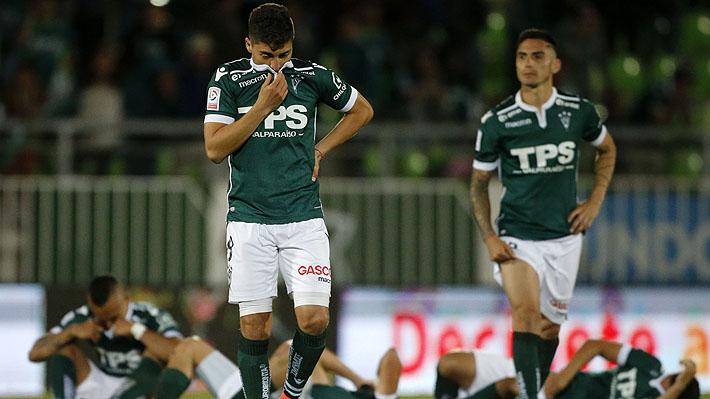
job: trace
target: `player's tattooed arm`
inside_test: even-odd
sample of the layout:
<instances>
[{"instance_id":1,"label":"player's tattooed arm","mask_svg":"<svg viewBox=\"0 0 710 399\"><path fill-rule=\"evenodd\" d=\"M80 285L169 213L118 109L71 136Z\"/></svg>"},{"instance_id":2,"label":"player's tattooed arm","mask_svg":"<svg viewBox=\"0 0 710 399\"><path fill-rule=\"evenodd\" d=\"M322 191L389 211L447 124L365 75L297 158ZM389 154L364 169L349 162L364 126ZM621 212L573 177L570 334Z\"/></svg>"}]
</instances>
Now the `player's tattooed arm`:
<instances>
[{"instance_id":1,"label":"player's tattooed arm","mask_svg":"<svg viewBox=\"0 0 710 399\"><path fill-rule=\"evenodd\" d=\"M492 235L496 235L491 223L491 216L489 192L488 190L489 182L493 172L474 169L471 181L470 192L475 220L481 232L483 239L485 240Z\"/></svg>"},{"instance_id":2,"label":"player's tattooed arm","mask_svg":"<svg viewBox=\"0 0 710 399\"><path fill-rule=\"evenodd\" d=\"M597 148L597 155L595 161L595 175L594 186L589 198L577 206L575 210L568 216L568 222L571 223L570 229L570 233L575 234L585 231L590 228L593 222L596 218L603 202L615 168L616 152L616 148L613 140L610 134L607 134L602 142Z\"/></svg>"},{"instance_id":3,"label":"player's tattooed arm","mask_svg":"<svg viewBox=\"0 0 710 399\"><path fill-rule=\"evenodd\" d=\"M71 325L60 332L55 334L50 332L37 340L34 345L29 354L29 361L38 362L46 360L60 350L63 346L72 342L76 339L88 339L97 340L101 329L92 321L90 320L83 323Z\"/></svg>"},{"instance_id":4,"label":"player's tattooed arm","mask_svg":"<svg viewBox=\"0 0 710 399\"><path fill-rule=\"evenodd\" d=\"M494 172L475 169L472 176L470 192L473 206L473 211L476 222L481 232L482 237L486 245L489 252L489 256L492 261L501 263L506 261L515 259L515 255L510 246L501 240L494 231L491 221L490 199L488 189L489 181Z\"/></svg>"}]
</instances>

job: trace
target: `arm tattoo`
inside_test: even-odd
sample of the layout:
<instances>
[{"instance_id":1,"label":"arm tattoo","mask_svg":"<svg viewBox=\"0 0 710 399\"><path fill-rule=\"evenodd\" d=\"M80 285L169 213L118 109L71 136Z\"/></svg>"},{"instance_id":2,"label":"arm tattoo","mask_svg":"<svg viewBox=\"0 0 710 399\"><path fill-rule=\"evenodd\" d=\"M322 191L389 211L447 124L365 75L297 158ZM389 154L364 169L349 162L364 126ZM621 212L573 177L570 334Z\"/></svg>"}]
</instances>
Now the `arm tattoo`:
<instances>
[{"instance_id":1,"label":"arm tattoo","mask_svg":"<svg viewBox=\"0 0 710 399\"><path fill-rule=\"evenodd\" d=\"M491 175L491 172L486 172L474 171L472 178L470 191L473 207L473 211L475 219L484 240L491 235L495 233L491 224L490 217L491 217L489 193L488 192L488 186Z\"/></svg>"},{"instance_id":2,"label":"arm tattoo","mask_svg":"<svg viewBox=\"0 0 710 399\"><path fill-rule=\"evenodd\" d=\"M48 334L38 340L36 344L36 348L47 349L55 351L62 347L67 342L62 342L57 335L52 334Z\"/></svg>"},{"instance_id":3,"label":"arm tattoo","mask_svg":"<svg viewBox=\"0 0 710 399\"><path fill-rule=\"evenodd\" d=\"M606 191L609 185L615 168L616 150L614 146L610 148L600 149L599 148L594 167L595 175L593 192L596 190L602 199L605 197Z\"/></svg>"}]
</instances>

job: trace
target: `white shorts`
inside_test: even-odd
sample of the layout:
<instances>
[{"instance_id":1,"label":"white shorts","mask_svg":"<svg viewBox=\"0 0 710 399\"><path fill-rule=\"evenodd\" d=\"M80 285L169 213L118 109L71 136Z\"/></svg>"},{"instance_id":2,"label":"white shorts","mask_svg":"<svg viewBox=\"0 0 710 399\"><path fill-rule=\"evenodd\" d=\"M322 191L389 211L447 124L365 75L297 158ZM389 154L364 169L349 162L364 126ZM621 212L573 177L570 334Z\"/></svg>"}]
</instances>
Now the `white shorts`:
<instances>
[{"instance_id":1,"label":"white shorts","mask_svg":"<svg viewBox=\"0 0 710 399\"><path fill-rule=\"evenodd\" d=\"M229 291L228 301L233 304L241 302L273 298L277 296L278 269L280 270L290 296L293 291L331 294L331 272L329 256L329 243L328 234L323 218L317 218L300 222L272 225L231 221L227 223L227 247Z\"/></svg>"},{"instance_id":2,"label":"white shorts","mask_svg":"<svg viewBox=\"0 0 710 399\"><path fill-rule=\"evenodd\" d=\"M90 372L86 379L80 384L78 386L76 390L75 399L110 399L121 387L127 379L126 377L117 377L105 373L96 366L93 362L89 360Z\"/></svg>"},{"instance_id":3,"label":"white shorts","mask_svg":"<svg viewBox=\"0 0 710 399\"><path fill-rule=\"evenodd\" d=\"M537 273L540 283L540 309L542 314L554 323L560 325L567 319L568 307L573 295L582 249L582 234L576 234L555 239L539 241L526 240L505 236L500 238L509 245L517 258L529 264ZM502 287L502 280L499 263L494 266L494 278Z\"/></svg>"},{"instance_id":4,"label":"white shorts","mask_svg":"<svg viewBox=\"0 0 710 399\"><path fill-rule=\"evenodd\" d=\"M474 355L476 373L472 384L468 387L459 387L458 398L465 398L471 396L497 381L506 378L515 378L515 369L513 360L498 354L482 351L473 350L468 351Z\"/></svg>"}]
</instances>

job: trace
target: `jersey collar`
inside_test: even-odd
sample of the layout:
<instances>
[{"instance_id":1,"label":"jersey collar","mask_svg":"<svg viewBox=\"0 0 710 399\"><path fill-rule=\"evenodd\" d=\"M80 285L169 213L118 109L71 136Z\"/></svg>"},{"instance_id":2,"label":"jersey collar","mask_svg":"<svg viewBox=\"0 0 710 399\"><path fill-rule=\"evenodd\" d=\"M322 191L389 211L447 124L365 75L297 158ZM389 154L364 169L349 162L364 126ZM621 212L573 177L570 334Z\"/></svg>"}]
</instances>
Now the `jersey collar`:
<instances>
[{"instance_id":1,"label":"jersey collar","mask_svg":"<svg viewBox=\"0 0 710 399\"><path fill-rule=\"evenodd\" d=\"M269 65L263 64L255 64L252 57L251 59L250 57L250 63L253 69L260 72L268 71L275 75L276 75L278 71L274 71ZM283 70L287 68L293 68L293 64L291 60L290 60L283 65L281 70Z\"/></svg>"},{"instance_id":2,"label":"jersey collar","mask_svg":"<svg viewBox=\"0 0 710 399\"><path fill-rule=\"evenodd\" d=\"M649 385L659 391L660 394L665 394L665 390L660 382L664 380L664 379L670 375L670 374L666 373L662 373L662 375L655 379L649 381Z\"/></svg>"},{"instance_id":3,"label":"jersey collar","mask_svg":"<svg viewBox=\"0 0 710 399\"><path fill-rule=\"evenodd\" d=\"M536 114L538 121L538 123L541 128L545 128L547 125L546 115L546 111L553 106L557 98L558 92L554 86L550 97L542 106L542 112L536 107L532 105L525 103L522 99L521 91L520 90L516 93L515 97L515 101L518 106L525 111L532 112Z\"/></svg>"}]
</instances>

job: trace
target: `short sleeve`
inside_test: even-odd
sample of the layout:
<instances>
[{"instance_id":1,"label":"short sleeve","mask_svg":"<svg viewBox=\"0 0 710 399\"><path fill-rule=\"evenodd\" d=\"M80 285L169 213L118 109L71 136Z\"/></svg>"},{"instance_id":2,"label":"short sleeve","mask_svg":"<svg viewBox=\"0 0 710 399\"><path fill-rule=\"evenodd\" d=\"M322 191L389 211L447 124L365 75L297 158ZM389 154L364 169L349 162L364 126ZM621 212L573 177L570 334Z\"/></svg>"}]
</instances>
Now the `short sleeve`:
<instances>
[{"instance_id":1,"label":"short sleeve","mask_svg":"<svg viewBox=\"0 0 710 399\"><path fill-rule=\"evenodd\" d=\"M319 97L319 101L324 103L336 110L343 112L348 112L354 105L358 95L358 91L353 87L343 80L333 71L314 63L314 70L316 74Z\"/></svg>"},{"instance_id":2,"label":"short sleeve","mask_svg":"<svg viewBox=\"0 0 710 399\"><path fill-rule=\"evenodd\" d=\"M590 142L595 147L601 144L607 132L606 128L595 106L587 100L582 100L582 107L584 124L582 134L582 138L586 141Z\"/></svg>"},{"instance_id":3,"label":"short sleeve","mask_svg":"<svg viewBox=\"0 0 710 399\"><path fill-rule=\"evenodd\" d=\"M206 109L204 123L213 122L230 124L238 118L235 98L235 94L231 92L231 86L226 83L230 80L229 68L223 65L218 68L213 75L207 89L207 96Z\"/></svg>"},{"instance_id":4,"label":"short sleeve","mask_svg":"<svg viewBox=\"0 0 710 399\"><path fill-rule=\"evenodd\" d=\"M155 328L155 332L169 338L174 337L183 337L179 330L178 325L170 313L163 309L158 308L158 312L155 316L156 327Z\"/></svg>"},{"instance_id":5,"label":"short sleeve","mask_svg":"<svg viewBox=\"0 0 710 399\"><path fill-rule=\"evenodd\" d=\"M625 352L623 346L618 359L619 366L634 367L649 374L654 378L663 374L663 368L661 362L654 356L642 350L633 348L629 350L627 350L628 354L624 360L621 355Z\"/></svg>"},{"instance_id":6,"label":"short sleeve","mask_svg":"<svg viewBox=\"0 0 710 399\"><path fill-rule=\"evenodd\" d=\"M62 318L57 326L55 326L49 331L54 334L57 334L71 325L76 324L82 323L89 319L89 309L87 305L85 305L66 313Z\"/></svg>"},{"instance_id":7,"label":"short sleeve","mask_svg":"<svg viewBox=\"0 0 710 399\"><path fill-rule=\"evenodd\" d=\"M475 153L473 167L476 169L487 171L492 171L497 169L499 165L500 150L494 127L490 121L492 114L490 111L483 116L479 130L477 131L477 135L475 147Z\"/></svg>"}]
</instances>

